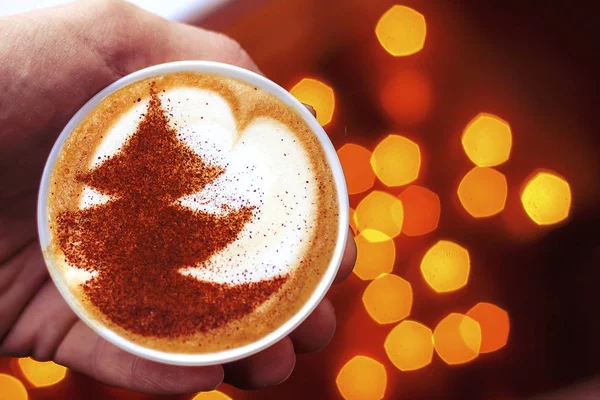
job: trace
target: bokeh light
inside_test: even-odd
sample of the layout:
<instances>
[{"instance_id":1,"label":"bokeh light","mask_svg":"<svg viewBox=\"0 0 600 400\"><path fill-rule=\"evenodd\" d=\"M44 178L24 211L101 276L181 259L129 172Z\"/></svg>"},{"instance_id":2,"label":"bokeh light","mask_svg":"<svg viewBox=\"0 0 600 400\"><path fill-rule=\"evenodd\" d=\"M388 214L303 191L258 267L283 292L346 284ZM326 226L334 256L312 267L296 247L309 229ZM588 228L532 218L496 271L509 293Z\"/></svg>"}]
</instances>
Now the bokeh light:
<instances>
[{"instance_id":1,"label":"bokeh light","mask_svg":"<svg viewBox=\"0 0 600 400\"><path fill-rule=\"evenodd\" d=\"M357 228L360 232L369 229L375 230L383 233L388 237L393 238L399 235L402 229L404 214L402 203L397 197L385 192L375 190L361 200L355 211L355 216ZM377 241L371 236L370 241Z\"/></svg>"},{"instance_id":2,"label":"bokeh light","mask_svg":"<svg viewBox=\"0 0 600 400\"><path fill-rule=\"evenodd\" d=\"M432 86L430 80L419 70L406 68L396 71L394 75L384 80L380 92L380 100L381 106L386 115L394 121L400 124L416 124L422 122L428 115L430 111L432 103Z\"/></svg>"},{"instance_id":3,"label":"bokeh light","mask_svg":"<svg viewBox=\"0 0 600 400\"><path fill-rule=\"evenodd\" d=\"M458 187L458 195L460 202L466 211L472 216L476 218L490 217L499 213L505 208L507 196L507 181L504 175L496 170L491 168L487 168L475 167L464 176Z\"/></svg>"},{"instance_id":4,"label":"bokeh light","mask_svg":"<svg viewBox=\"0 0 600 400\"><path fill-rule=\"evenodd\" d=\"M385 340L384 347L389 358L396 367L402 371L410 371L419 369L424 367L431 363L433 354L433 335L431 329L418 322L410 320L405 320L392 329Z\"/></svg>"},{"instance_id":5,"label":"bokeh light","mask_svg":"<svg viewBox=\"0 0 600 400\"><path fill-rule=\"evenodd\" d=\"M214 391L204 392L200 393L193 397L192 400L231 400L233 399L229 396L217 390L212 390Z\"/></svg>"},{"instance_id":6,"label":"bokeh light","mask_svg":"<svg viewBox=\"0 0 600 400\"><path fill-rule=\"evenodd\" d=\"M404 212L404 218L401 232L408 236L417 236L426 234L435 230L438 226L441 212L441 208L439 196L430 190L424 187L416 185L410 185L399 196L403 206Z\"/></svg>"},{"instance_id":7,"label":"bokeh light","mask_svg":"<svg viewBox=\"0 0 600 400\"><path fill-rule=\"evenodd\" d=\"M0 374L0 400L28 400L28 394L26 389L22 382L15 378L9 375L4 374Z\"/></svg>"},{"instance_id":8,"label":"bokeh light","mask_svg":"<svg viewBox=\"0 0 600 400\"><path fill-rule=\"evenodd\" d=\"M410 283L397 275L389 274L383 274L378 277L369 284L363 293L362 300L365 307L370 316L379 324L385 324L399 321L409 316L410 314L413 302L413 291Z\"/></svg>"},{"instance_id":9,"label":"bokeh light","mask_svg":"<svg viewBox=\"0 0 600 400\"><path fill-rule=\"evenodd\" d=\"M310 78L304 78L291 89L290 92L294 97L303 103L312 106L315 110L317 115L316 117L319 123L324 126L332 120L335 107L335 98L333 89L326 84L318 80Z\"/></svg>"},{"instance_id":10,"label":"bokeh light","mask_svg":"<svg viewBox=\"0 0 600 400\"><path fill-rule=\"evenodd\" d=\"M357 231L356 220L355 215L355 211L353 208L349 208L349 223L350 227L355 235L356 235Z\"/></svg>"},{"instance_id":11,"label":"bokeh light","mask_svg":"<svg viewBox=\"0 0 600 400\"><path fill-rule=\"evenodd\" d=\"M375 180L375 175L370 166L370 160L372 153L364 147L354 144L349 143L341 147L337 152L339 158L343 169L349 194L355 194L363 192L373 187Z\"/></svg>"},{"instance_id":12,"label":"bokeh light","mask_svg":"<svg viewBox=\"0 0 600 400\"><path fill-rule=\"evenodd\" d=\"M417 179L419 173L421 161L421 156L419 146L414 142L400 135L390 134L378 144L373 152L371 159L371 165L378 178L387 186L400 186L408 184Z\"/></svg>"},{"instance_id":13,"label":"bokeh light","mask_svg":"<svg viewBox=\"0 0 600 400\"><path fill-rule=\"evenodd\" d=\"M442 320L437 326L434 331L433 336L434 347L437 353L443 361L450 365L462 364L470 361L474 359L479 355L482 337L480 326L475 320L465 315L456 313L451 313Z\"/></svg>"},{"instance_id":14,"label":"bokeh light","mask_svg":"<svg viewBox=\"0 0 600 400\"><path fill-rule=\"evenodd\" d=\"M463 247L453 242L446 240L440 240L428 250L422 260L420 268L424 278L434 291L441 293L455 291L465 286L468 281L470 270L470 259L468 251Z\"/></svg>"},{"instance_id":15,"label":"bokeh light","mask_svg":"<svg viewBox=\"0 0 600 400\"><path fill-rule=\"evenodd\" d=\"M339 372L336 380L336 384L340 393L345 400L378 400L384 397L387 384L387 376L385 368L381 363L371 358L364 356L356 356L346 363Z\"/></svg>"},{"instance_id":16,"label":"bokeh light","mask_svg":"<svg viewBox=\"0 0 600 400\"><path fill-rule=\"evenodd\" d=\"M465 314L479 323L482 337L481 344L480 353L487 353L495 351L505 346L508 340L510 329L510 320L507 312L496 305L484 302L480 302Z\"/></svg>"},{"instance_id":17,"label":"bokeh light","mask_svg":"<svg viewBox=\"0 0 600 400\"><path fill-rule=\"evenodd\" d=\"M380 43L387 52L394 56L407 56L418 52L423 48L426 36L426 22L424 16L415 10L405 6L398 5L394 5L381 16L376 26L375 31L377 37Z\"/></svg>"},{"instance_id":18,"label":"bokeh light","mask_svg":"<svg viewBox=\"0 0 600 400\"><path fill-rule=\"evenodd\" d=\"M539 172L530 180L526 184L521 194L521 200L524 208L529 217L538 225L549 225L558 223L564 220L569 216L571 205L571 190L568 182L563 178L552 172Z\"/></svg>"},{"instance_id":19,"label":"bokeh light","mask_svg":"<svg viewBox=\"0 0 600 400\"><path fill-rule=\"evenodd\" d=\"M42 387L54 385L64 379L67 371L66 367L56 364L52 361L42 362L37 361L30 358L18 358L18 364L22 372L28 381L35 387Z\"/></svg>"},{"instance_id":20,"label":"bokeh light","mask_svg":"<svg viewBox=\"0 0 600 400\"><path fill-rule=\"evenodd\" d=\"M371 280L377 278L379 275L392 272L395 260L395 244L393 240L383 233L374 230L368 229L355 236L355 241L357 249L357 258L353 271L361 280Z\"/></svg>"},{"instance_id":21,"label":"bokeh light","mask_svg":"<svg viewBox=\"0 0 600 400\"><path fill-rule=\"evenodd\" d=\"M512 144L512 137L510 125L505 121L493 115L481 113L477 116L468 124L463 133L462 140L463 147L467 155L473 163L480 167L491 167L499 165L507 161L510 155Z\"/></svg>"}]
</instances>

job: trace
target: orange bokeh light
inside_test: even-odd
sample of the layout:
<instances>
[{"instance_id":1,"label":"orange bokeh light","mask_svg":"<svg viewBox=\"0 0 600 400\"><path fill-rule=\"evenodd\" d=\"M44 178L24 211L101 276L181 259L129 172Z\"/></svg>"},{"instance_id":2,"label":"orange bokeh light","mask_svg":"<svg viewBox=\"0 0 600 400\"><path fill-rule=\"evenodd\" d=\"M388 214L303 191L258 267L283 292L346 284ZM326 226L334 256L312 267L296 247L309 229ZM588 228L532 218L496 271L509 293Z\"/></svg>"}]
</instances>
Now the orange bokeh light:
<instances>
[{"instance_id":1,"label":"orange bokeh light","mask_svg":"<svg viewBox=\"0 0 600 400\"><path fill-rule=\"evenodd\" d=\"M392 272L395 260L395 244L393 240L383 233L374 230L368 229L355 236L355 241L357 249L357 258L353 271L361 280L371 280L377 278L379 275Z\"/></svg>"},{"instance_id":2,"label":"orange bokeh light","mask_svg":"<svg viewBox=\"0 0 600 400\"><path fill-rule=\"evenodd\" d=\"M402 278L392 274L383 274L378 277L369 284L363 293L362 300L365 307L370 316L379 324L385 324L399 321L409 316L413 302L413 291L410 283Z\"/></svg>"},{"instance_id":3,"label":"orange bokeh light","mask_svg":"<svg viewBox=\"0 0 600 400\"><path fill-rule=\"evenodd\" d=\"M375 175L370 166L370 160L372 153L364 147L349 143L341 147L337 152L339 158L343 169L349 194L355 194L363 192L373 187L375 180Z\"/></svg>"},{"instance_id":4,"label":"orange bokeh light","mask_svg":"<svg viewBox=\"0 0 600 400\"><path fill-rule=\"evenodd\" d=\"M426 22L424 16L415 10L405 6L398 5L394 5L381 16L376 26L375 31L377 37L380 43L387 52L394 56L407 56L418 52L423 48L426 36Z\"/></svg>"},{"instance_id":5,"label":"orange bokeh light","mask_svg":"<svg viewBox=\"0 0 600 400\"><path fill-rule=\"evenodd\" d=\"M480 302L465 314L478 322L481 328L482 339L481 344L480 353L487 353L495 351L505 346L508 340L510 329L510 320L507 312L496 305L484 302Z\"/></svg>"},{"instance_id":6,"label":"orange bokeh light","mask_svg":"<svg viewBox=\"0 0 600 400\"><path fill-rule=\"evenodd\" d=\"M51 361L43 362L36 361L31 358L18 358L18 364L23 374L32 385L36 387L44 387L53 385L61 381L65 378L67 370L64 366L58 365Z\"/></svg>"},{"instance_id":7,"label":"orange bokeh light","mask_svg":"<svg viewBox=\"0 0 600 400\"><path fill-rule=\"evenodd\" d=\"M397 71L391 78L384 80L380 93L380 100L382 108L386 114L394 121L401 124L416 124L421 122L428 116L432 103L432 89L430 80L420 71L413 69L404 69Z\"/></svg>"},{"instance_id":8,"label":"orange bokeh light","mask_svg":"<svg viewBox=\"0 0 600 400\"><path fill-rule=\"evenodd\" d=\"M421 161L421 156L419 147L416 143L400 135L390 134L378 144L373 152L371 159L371 165L378 178L387 186L400 186L408 184L417 179L419 173Z\"/></svg>"},{"instance_id":9,"label":"orange bokeh light","mask_svg":"<svg viewBox=\"0 0 600 400\"><path fill-rule=\"evenodd\" d=\"M361 232L368 229L372 229L383 233L388 237L393 238L399 235L402 229L404 214L402 203L397 197L382 191L375 190L361 200L356 209L354 217L356 221L357 229ZM374 237L368 239L375 241Z\"/></svg>"},{"instance_id":10,"label":"orange bokeh light","mask_svg":"<svg viewBox=\"0 0 600 400\"><path fill-rule=\"evenodd\" d=\"M491 167L499 165L507 161L510 155L512 144L512 135L510 125L505 121L493 115L482 113L477 116L468 124L463 133L462 140L463 147L467 155L473 163L480 167Z\"/></svg>"},{"instance_id":11,"label":"orange bokeh light","mask_svg":"<svg viewBox=\"0 0 600 400\"><path fill-rule=\"evenodd\" d=\"M558 223L566 219L569 215L572 201L570 185L565 179L552 172L539 172L531 179L526 184L521 194L521 201L526 212L531 219L538 225L549 225Z\"/></svg>"},{"instance_id":12,"label":"orange bokeh light","mask_svg":"<svg viewBox=\"0 0 600 400\"><path fill-rule=\"evenodd\" d=\"M477 321L465 315L455 313L451 313L440 322L435 329L433 335L433 339L434 347L437 353L443 361L450 365L462 364L470 361L476 358L480 352L482 338L481 329Z\"/></svg>"},{"instance_id":13,"label":"orange bokeh light","mask_svg":"<svg viewBox=\"0 0 600 400\"><path fill-rule=\"evenodd\" d=\"M15 378L9 375L4 374L0 374L0 400L28 400L28 394L26 389L22 382Z\"/></svg>"},{"instance_id":14,"label":"orange bokeh light","mask_svg":"<svg viewBox=\"0 0 600 400\"><path fill-rule=\"evenodd\" d=\"M312 106L315 110L317 115L316 117L319 123L324 126L332 120L335 107L335 98L333 89L326 84L318 80L310 78L304 78L294 86L291 88L290 92L294 97L303 103Z\"/></svg>"},{"instance_id":15,"label":"orange bokeh light","mask_svg":"<svg viewBox=\"0 0 600 400\"><path fill-rule=\"evenodd\" d=\"M424 187L416 185L410 185L399 196L404 209L404 218L402 228L402 232L408 236L417 236L426 234L431 232L438 227L441 210L440 200L437 194Z\"/></svg>"},{"instance_id":16,"label":"orange bokeh light","mask_svg":"<svg viewBox=\"0 0 600 400\"><path fill-rule=\"evenodd\" d=\"M229 396L217 390L212 391L199 393L191 399L194 400L231 400L233 399Z\"/></svg>"},{"instance_id":17,"label":"orange bokeh light","mask_svg":"<svg viewBox=\"0 0 600 400\"><path fill-rule=\"evenodd\" d=\"M356 235L357 231L356 220L355 215L355 211L353 208L349 208L349 224L354 234Z\"/></svg>"},{"instance_id":18,"label":"orange bokeh light","mask_svg":"<svg viewBox=\"0 0 600 400\"><path fill-rule=\"evenodd\" d=\"M440 240L427 251L421 262L420 268L423 276L427 283L431 286L433 290L439 293L449 292L457 290L465 286L468 281L470 270L470 259L468 251L463 247L453 242L445 240Z\"/></svg>"},{"instance_id":19,"label":"orange bokeh light","mask_svg":"<svg viewBox=\"0 0 600 400\"><path fill-rule=\"evenodd\" d=\"M402 321L402 322L392 329L385 340L384 347L387 354L390 359L395 366L402 371L410 371L419 369L424 367L431 363L433 354L433 335L431 329L418 322L410 320Z\"/></svg>"},{"instance_id":20,"label":"orange bokeh light","mask_svg":"<svg viewBox=\"0 0 600 400\"><path fill-rule=\"evenodd\" d=\"M472 216L476 218L490 217L499 213L505 208L508 190L505 176L501 173L491 168L487 168L475 167L464 176L458 187L458 196L461 203L467 212Z\"/></svg>"},{"instance_id":21,"label":"orange bokeh light","mask_svg":"<svg viewBox=\"0 0 600 400\"><path fill-rule=\"evenodd\" d=\"M341 369L336 379L336 384L340 393L345 400L378 400L384 397L387 384L387 374L384 366L379 362L371 358L364 356L356 356L346 363Z\"/></svg>"}]
</instances>

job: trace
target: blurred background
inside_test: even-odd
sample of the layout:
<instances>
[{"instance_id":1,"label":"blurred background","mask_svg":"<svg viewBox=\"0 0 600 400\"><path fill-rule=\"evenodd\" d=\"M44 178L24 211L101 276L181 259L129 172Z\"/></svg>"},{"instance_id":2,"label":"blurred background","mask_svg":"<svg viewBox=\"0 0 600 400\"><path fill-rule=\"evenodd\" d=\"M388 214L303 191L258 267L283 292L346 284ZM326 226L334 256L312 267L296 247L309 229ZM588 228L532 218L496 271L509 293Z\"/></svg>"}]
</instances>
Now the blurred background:
<instances>
[{"instance_id":1,"label":"blurred background","mask_svg":"<svg viewBox=\"0 0 600 400\"><path fill-rule=\"evenodd\" d=\"M586 398L582 391L566 399L599 398L600 326L598 319L600 260L598 203L600 199L597 118L598 92L597 26L591 6L564 1L505 0L501 1L388 0L182 0L170 2L138 0L134 3L164 16L224 32L239 41L267 75L307 104L313 104L342 161L349 186L351 213L359 254L355 273L328 294L336 308L339 326L331 344L319 354L299 355L293 376L281 386L256 392L244 392L225 385L197 399L476 399L507 400L540 396L584 383L599 390ZM25 386L30 399L147 399L152 398L103 385L51 363L0 358L0 377L13 376ZM58 2L49 0L1 4L0 14L8 15Z\"/></svg>"}]
</instances>

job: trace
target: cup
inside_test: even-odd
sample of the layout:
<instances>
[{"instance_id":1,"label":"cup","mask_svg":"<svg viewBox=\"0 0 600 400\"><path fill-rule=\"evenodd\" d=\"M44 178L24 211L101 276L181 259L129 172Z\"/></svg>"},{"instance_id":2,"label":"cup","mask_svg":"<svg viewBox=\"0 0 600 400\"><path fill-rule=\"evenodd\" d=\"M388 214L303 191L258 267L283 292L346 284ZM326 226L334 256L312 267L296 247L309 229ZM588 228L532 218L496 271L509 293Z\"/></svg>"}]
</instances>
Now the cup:
<instances>
[{"instance_id":1,"label":"cup","mask_svg":"<svg viewBox=\"0 0 600 400\"><path fill-rule=\"evenodd\" d=\"M226 64L207 61L179 61L152 66L130 74L116 81L98 93L81 108L71 119L61 133L51 151L44 169L39 191L37 217L40 243L50 275L62 296L79 318L104 339L126 351L143 358L167 364L187 366L201 366L227 363L247 357L269 347L289 334L304 321L322 300L332 283L340 266L346 244L349 222L347 189L341 165L334 147L322 127L307 109L287 91L275 83L260 75L245 69ZM235 348L209 353L181 353L169 352L148 348L135 343L114 332L88 316L69 289L61 274L53 267L51 258L45 250L50 246L49 220L47 207L51 173L68 136L101 101L114 92L134 82L157 76L180 72L192 72L224 76L245 82L273 95L297 113L305 121L319 141L323 149L335 182L339 206L338 235L333 255L325 273L311 296L298 312L276 329L257 341Z\"/></svg>"}]
</instances>

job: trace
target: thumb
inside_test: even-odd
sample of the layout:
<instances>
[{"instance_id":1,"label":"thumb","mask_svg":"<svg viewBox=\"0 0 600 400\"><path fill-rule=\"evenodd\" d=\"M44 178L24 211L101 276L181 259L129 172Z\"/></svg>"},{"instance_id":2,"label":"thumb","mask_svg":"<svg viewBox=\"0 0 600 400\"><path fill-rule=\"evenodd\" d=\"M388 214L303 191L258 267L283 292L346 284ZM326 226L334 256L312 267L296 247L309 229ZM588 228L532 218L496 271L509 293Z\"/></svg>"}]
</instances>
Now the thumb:
<instances>
[{"instance_id":1,"label":"thumb","mask_svg":"<svg viewBox=\"0 0 600 400\"><path fill-rule=\"evenodd\" d=\"M88 38L88 43L99 52L106 55L106 63L122 76L148 66L166 62L182 60L204 60L217 61L234 65L260 73L259 69L251 58L236 41L222 34L177 22L169 21L123 1L113 1L97 0L91 2L93 13L85 3L79 3L78 7L87 9L79 11L87 15L88 22L84 33ZM81 24L81 19L77 19L74 23Z\"/></svg>"}]
</instances>

